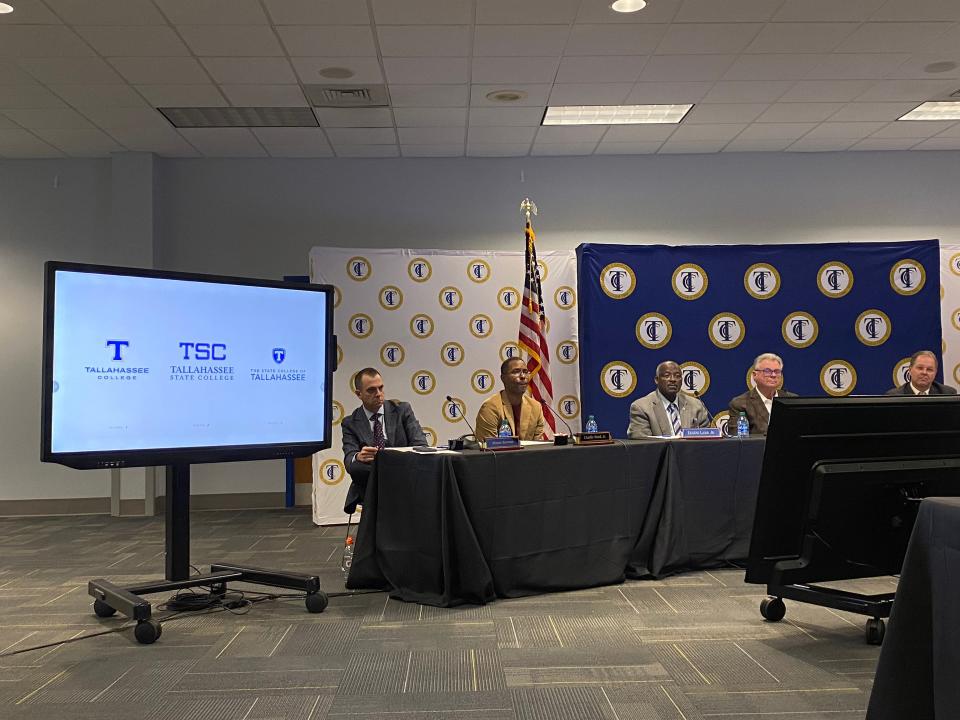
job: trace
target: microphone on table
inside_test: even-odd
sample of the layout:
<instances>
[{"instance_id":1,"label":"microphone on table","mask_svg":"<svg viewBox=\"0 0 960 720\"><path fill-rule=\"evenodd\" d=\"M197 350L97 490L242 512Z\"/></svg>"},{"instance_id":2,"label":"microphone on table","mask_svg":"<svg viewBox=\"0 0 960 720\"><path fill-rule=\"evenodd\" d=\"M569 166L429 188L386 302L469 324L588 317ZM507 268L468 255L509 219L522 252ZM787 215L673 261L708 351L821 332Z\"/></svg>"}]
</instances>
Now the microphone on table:
<instances>
[{"instance_id":1,"label":"microphone on table","mask_svg":"<svg viewBox=\"0 0 960 720\"><path fill-rule=\"evenodd\" d=\"M568 436L558 435L554 435L554 445L567 445L569 441L575 434L570 425L558 410L542 399L538 399L541 405L551 411L551 414L555 417L559 418L568 431Z\"/></svg>"},{"instance_id":2,"label":"microphone on table","mask_svg":"<svg viewBox=\"0 0 960 720\"><path fill-rule=\"evenodd\" d=\"M448 447L453 450L472 449L483 449L482 445L476 435L476 431L470 422L466 413L466 409L461 402L449 395L445 395L445 399L456 406L461 411L461 416L468 426L474 439L472 443L466 439L470 436L468 434L454 440L448 440Z\"/></svg>"}]
</instances>

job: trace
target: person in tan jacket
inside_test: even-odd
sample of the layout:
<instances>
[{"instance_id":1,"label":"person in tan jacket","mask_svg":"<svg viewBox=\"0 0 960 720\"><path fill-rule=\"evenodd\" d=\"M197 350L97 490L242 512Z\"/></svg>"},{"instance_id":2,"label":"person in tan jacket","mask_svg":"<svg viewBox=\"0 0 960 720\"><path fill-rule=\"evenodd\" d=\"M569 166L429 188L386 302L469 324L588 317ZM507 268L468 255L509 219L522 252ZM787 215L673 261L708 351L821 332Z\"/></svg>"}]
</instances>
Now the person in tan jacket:
<instances>
[{"instance_id":1,"label":"person in tan jacket","mask_svg":"<svg viewBox=\"0 0 960 720\"><path fill-rule=\"evenodd\" d=\"M505 389L485 400L479 409L476 420L476 433L478 441L497 436L500 422L506 417L513 434L518 436L521 440L543 440L545 421L541 404L526 393L529 384L530 376L525 363L521 358L513 357L503 362L501 366L501 378Z\"/></svg>"}]
</instances>

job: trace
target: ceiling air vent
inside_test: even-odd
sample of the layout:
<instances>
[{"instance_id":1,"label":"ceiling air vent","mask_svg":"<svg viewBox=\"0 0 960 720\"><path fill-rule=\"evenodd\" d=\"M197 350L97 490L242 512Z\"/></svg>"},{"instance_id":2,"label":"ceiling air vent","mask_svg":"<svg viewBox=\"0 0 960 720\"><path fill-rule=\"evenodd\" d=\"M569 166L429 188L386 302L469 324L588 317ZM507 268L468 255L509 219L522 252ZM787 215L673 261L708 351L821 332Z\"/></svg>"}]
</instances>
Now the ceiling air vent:
<instances>
[{"instance_id":1,"label":"ceiling air vent","mask_svg":"<svg viewBox=\"0 0 960 720\"><path fill-rule=\"evenodd\" d=\"M385 85L380 84L361 86L337 85L308 84L303 86L304 93L312 106L328 108L348 108L389 107L389 100Z\"/></svg>"},{"instance_id":2,"label":"ceiling air vent","mask_svg":"<svg viewBox=\"0 0 960 720\"><path fill-rule=\"evenodd\" d=\"M318 123L310 107L167 107L157 109L177 128L298 127L317 127Z\"/></svg>"}]
</instances>

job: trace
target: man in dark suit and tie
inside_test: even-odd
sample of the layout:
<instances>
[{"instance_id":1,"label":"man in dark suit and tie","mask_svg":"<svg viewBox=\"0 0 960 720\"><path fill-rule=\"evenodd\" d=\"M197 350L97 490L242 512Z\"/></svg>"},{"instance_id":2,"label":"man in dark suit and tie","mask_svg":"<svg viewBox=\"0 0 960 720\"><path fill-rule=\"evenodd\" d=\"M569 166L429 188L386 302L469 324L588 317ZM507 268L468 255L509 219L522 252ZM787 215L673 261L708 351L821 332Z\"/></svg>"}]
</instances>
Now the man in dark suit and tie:
<instances>
[{"instance_id":1,"label":"man in dark suit and tie","mask_svg":"<svg viewBox=\"0 0 960 720\"><path fill-rule=\"evenodd\" d=\"M889 390L884 395L891 396L917 396L940 395L957 395L957 390L951 386L938 383L935 379L938 369L938 362L935 353L929 350L920 350L912 355L909 370L910 381Z\"/></svg>"},{"instance_id":2,"label":"man in dark suit and tie","mask_svg":"<svg viewBox=\"0 0 960 720\"><path fill-rule=\"evenodd\" d=\"M775 353L763 353L756 358L753 365L753 379L755 387L731 400L729 406L729 427L731 432L736 432L738 413L745 412L749 425L750 435L766 435L772 410L773 397L798 397L795 393L789 392L782 387L783 375L783 360Z\"/></svg>"},{"instance_id":3,"label":"man in dark suit and tie","mask_svg":"<svg viewBox=\"0 0 960 720\"><path fill-rule=\"evenodd\" d=\"M376 369L367 367L361 370L354 376L355 393L363 404L341 422L344 464L352 479L343 510L350 515L354 512L357 505L362 503L373 460L380 449L392 447L425 446L427 441L410 405L396 400L384 400L384 385L381 375Z\"/></svg>"}]
</instances>

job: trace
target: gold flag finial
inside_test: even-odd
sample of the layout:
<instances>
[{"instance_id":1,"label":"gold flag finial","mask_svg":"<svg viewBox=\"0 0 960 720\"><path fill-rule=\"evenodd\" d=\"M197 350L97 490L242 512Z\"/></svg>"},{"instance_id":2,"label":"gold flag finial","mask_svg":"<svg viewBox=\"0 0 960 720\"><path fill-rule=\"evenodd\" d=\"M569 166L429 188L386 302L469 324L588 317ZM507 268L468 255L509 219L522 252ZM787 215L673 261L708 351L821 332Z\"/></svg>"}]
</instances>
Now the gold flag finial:
<instances>
[{"instance_id":1,"label":"gold flag finial","mask_svg":"<svg viewBox=\"0 0 960 720\"><path fill-rule=\"evenodd\" d=\"M521 202L520 207L521 211L524 213L526 222L529 223L532 215L537 215L538 213L537 206L527 197Z\"/></svg>"}]
</instances>

